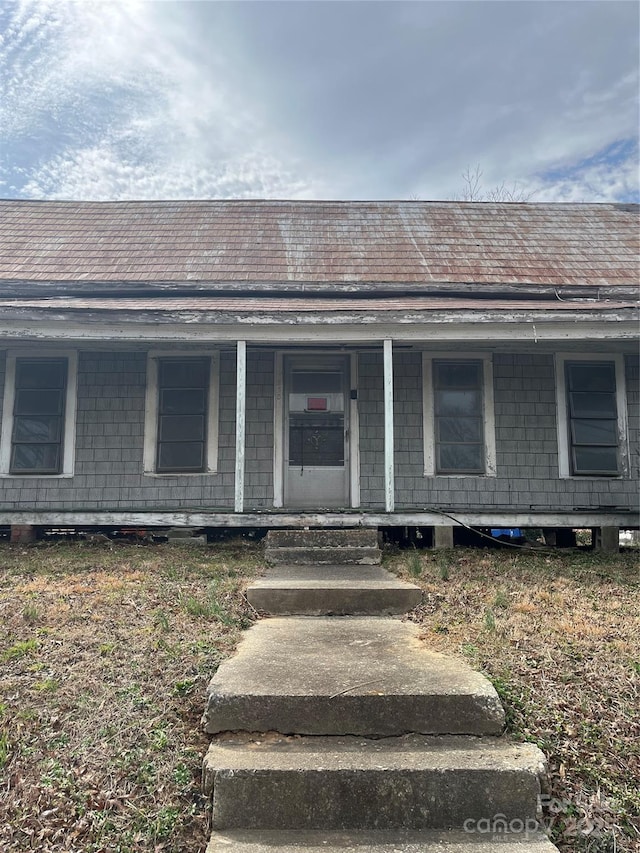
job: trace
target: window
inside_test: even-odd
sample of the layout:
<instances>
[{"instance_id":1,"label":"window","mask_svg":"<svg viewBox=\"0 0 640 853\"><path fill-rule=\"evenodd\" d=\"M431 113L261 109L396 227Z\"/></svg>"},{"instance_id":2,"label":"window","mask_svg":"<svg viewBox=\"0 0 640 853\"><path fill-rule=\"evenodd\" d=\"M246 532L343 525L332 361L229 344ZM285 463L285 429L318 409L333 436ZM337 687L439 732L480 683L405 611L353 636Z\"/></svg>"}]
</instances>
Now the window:
<instances>
[{"instance_id":1,"label":"window","mask_svg":"<svg viewBox=\"0 0 640 853\"><path fill-rule=\"evenodd\" d=\"M30 357L10 353L7 359L3 411L2 436L0 444L0 469L4 476L38 475L43 476L71 476L73 472L73 456L75 432L76 386L77 361L76 354Z\"/></svg>"},{"instance_id":2,"label":"window","mask_svg":"<svg viewBox=\"0 0 640 853\"><path fill-rule=\"evenodd\" d=\"M153 354L149 357L145 438L145 474L195 474L215 471L217 459L217 397L218 365L217 356Z\"/></svg>"},{"instance_id":3,"label":"window","mask_svg":"<svg viewBox=\"0 0 640 853\"><path fill-rule=\"evenodd\" d=\"M207 404L209 378L209 365L206 359L161 359L159 365L158 435L156 471L161 472L188 471L203 472L205 464Z\"/></svg>"},{"instance_id":4,"label":"window","mask_svg":"<svg viewBox=\"0 0 640 853\"><path fill-rule=\"evenodd\" d=\"M560 476L617 476L622 473L625 439L626 431L624 419L625 402L623 397L622 364L620 359L612 358L593 359L577 356L559 356L558 373L558 415L560 470Z\"/></svg>"},{"instance_id":5,"label":"window","mask_svg":"<svg viewBox=\"0 0 640 853\"><path fill-rule=\"evenodd\" d=\"M423 359L423 383L425 475L495 475L495 450L493 404L493 382L490 356L484 354L466 358L434 357L424 354Z\"/></svg>"}]
</instances>

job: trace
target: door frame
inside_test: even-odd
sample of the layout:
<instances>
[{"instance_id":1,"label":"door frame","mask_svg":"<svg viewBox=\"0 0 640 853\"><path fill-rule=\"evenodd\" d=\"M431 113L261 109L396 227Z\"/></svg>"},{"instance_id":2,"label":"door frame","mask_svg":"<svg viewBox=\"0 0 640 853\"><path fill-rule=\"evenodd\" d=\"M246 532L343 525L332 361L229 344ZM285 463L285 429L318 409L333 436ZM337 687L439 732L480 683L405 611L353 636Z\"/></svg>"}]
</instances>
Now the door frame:
<instances>
[{"instance_id":1,"label":"door frame","mask_svg":"<svg viewBox=\"0 0 640 853\"><path fill-rule=\"evenodd\" d=\"M284 508L284 468L285 430L288 426L285 414L286 405L285 394L285 355L294 357L299 356L303 357L311 355L332 357L339 356L346 357L348 361L346 372L350 387L344 391L348 408L349 427L347 440L348 466L349 506L344 508L358 508L360 504L360 486L359 415L357 395L358 383L358 353L336 350L296 349L294 350L277 350L274 355L274 430L273 477L274 491L273 504L274 508Z\"/></svg>"}]
</instances>

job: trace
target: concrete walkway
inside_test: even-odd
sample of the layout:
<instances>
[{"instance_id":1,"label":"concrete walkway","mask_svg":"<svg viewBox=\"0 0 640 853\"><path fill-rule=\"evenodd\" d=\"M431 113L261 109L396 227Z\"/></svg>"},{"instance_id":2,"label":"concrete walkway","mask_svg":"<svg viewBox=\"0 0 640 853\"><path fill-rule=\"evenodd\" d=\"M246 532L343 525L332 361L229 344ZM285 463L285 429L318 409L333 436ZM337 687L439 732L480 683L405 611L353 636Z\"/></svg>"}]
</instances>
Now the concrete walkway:
<instances>
[{"instance_id":1,"label":"concrete walkway","mask_svg":"<svg viewBox=\"0 0 640 853\"><path fill-rule=\"evenodd\" d=\"M556 849L536 828L538 804L544 773L544 756L533 744L514 744L501 735L505 716L492 684L465 664L429 650L416 625L387 616L417 604L420 589L402 582L378 566L302 566L273 568L247 590L252 605L274 613L297 614L259 620L245 635L235 656L222 665L210 683L203 724L214 737L203 767L203 789L211 799L213 832L207 853L331 853L550 853ZM282 536L287 550L298 545ZM313 549L321 547L316 534Z\"/></svg>"}]
</instances>

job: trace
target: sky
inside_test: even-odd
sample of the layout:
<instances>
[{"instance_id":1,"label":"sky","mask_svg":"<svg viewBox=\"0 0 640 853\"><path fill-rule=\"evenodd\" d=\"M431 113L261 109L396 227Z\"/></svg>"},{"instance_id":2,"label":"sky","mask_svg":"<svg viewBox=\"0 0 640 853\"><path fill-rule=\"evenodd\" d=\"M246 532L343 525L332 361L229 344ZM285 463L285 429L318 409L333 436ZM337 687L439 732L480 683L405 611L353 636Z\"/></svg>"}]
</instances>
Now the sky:
<instances>
[{"instance_id":1,"label":"sky","mask_svg":"<svg viewBox=\"0 0 640 853\"><path fill-rule=\"evenodd\" d=\"M0 0L0 198L50 199L282 198L286 199L445 199L465 197L467 170L481 173L481 195L503 185L517 197L533 201L639 202L638 147L639 109L639 5L633 0L504 0L452 0L435 2L312 0L225 2Z\"/></svg>"}]
</instances>

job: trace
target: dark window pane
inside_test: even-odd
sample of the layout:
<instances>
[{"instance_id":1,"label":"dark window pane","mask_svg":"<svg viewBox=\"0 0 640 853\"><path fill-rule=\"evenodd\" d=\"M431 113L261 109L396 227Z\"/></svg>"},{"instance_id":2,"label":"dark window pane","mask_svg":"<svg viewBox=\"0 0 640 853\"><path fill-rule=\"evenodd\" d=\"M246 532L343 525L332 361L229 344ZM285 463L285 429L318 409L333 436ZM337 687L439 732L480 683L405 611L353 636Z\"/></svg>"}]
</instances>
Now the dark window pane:
<instances>
[{"instance_id":1,"label":"dark window pane","mask_svg":"<svg viewBox=\"0 0 640 853\"><path fill-rule=\"evenodd\" d=\"M482 442L482 423L480 418L454 418L440 417L436 419L437 436L437 440L451 443L458 442Z\"/></svg>"},{"instance_id":2,"label":"dark window pane","mask_svg":"<svg viewBox=\"0 0 640 853\"><path fill-rule=\"evenodd\" d=\"M62 455L61 446L63 431L63 418L66 393L67 359L44 360L38 359L16 359L16 382L13 414L12 447L10 468L13 473L38 473L47 474L60 472Z\"/></svg>"},{"instance_id":3,"label":"dark window pane","mask_svg":"<svg viewBox=\"0 0 640 853\"><path fill-rule=\"evenodd\" d=\"M483 449L481 445L465 444L440 444L438 447L438 473L453 472L484 472Z\"/></svg>"},{"instance_id":4,"label":"dark window pane","mask_svg":"<svg viewBox=\"0 0 640 853\"><path fill-rule=\"evenodd\" d=\"M344 421L343 416L330 415L324 416L300 414L296 415L290 414L289 444L289 465L297 467L313 466L328 467L338 467L344 465Z\"/></svg>"},{"instance_id":5,"label":"dark window pane","mask_svg":"<svg viewBox=\"0 0 640 853\"><path fill-rule=\"evenodd\" d=\"M206 452L205 448L207 404L209 375L209 360L205 358L160 359L159 366L159 406L157 470L161 472L204 471Z\"/></svg>"},{"instance_id":6,"label":"dark window pane","mask_svg":"<svg viewBox=\"0 0 640 853\"><path fill-rule=\"evenodd\" d=\"M435 371L435 384L437 388L470 388L480 387L481 383L481 365L475 362L445 363L436 362L434 365Z\"/></svg>"},{"instance_id":7,"label":"dark window pane","mask_svg":"<svg viewBox=\"0 0 640 853\"><path fill-rule=\"evenodd\" d=\"M582 447L578 446L573 448L573 453L575 473L585 474L589 473L618 474L618 459L617 448L613 447Z\"/></svg>"},{"instance_id":8,"label":"dark window pane","mask_svg":"<svg viewBox=\"0 0 640 853\"><path fill-rule=\"evenodd\" d=\"M49 414L57 415L62 413L64 398L64 392L61 390L17 390L15 398L14 411L14 415Z\"/></svg>"},{"instance_id":9,"label":"dark window pane","mask_svg":"<svg viewBox=\"0 0 640 853\"><path fill-rule=\"evenodd\" d=\"M204 388L208 383L208 360L196 358L183 360L175 359L159 360L159 383L162 388Z\"/></svg>"},{"instance_id":10,"label":"dark window pane","mask_svg":"<svg viewBox=\"0 0 640 853\"><path fill-rule=\"evenodd\" d=\"M613 393L571 392L569 396L570 404L570 413L572 417L593 418L616 418L617 412L615 395Z\"/></svg>"},{"instance_id":11,"label":"dark window pane","mask_svg":"<svg viewBox=\"0 0 640 853\"><path fill-rule=\"evenodd\" d=\"M160 417L160 422L159 437L161 441L203 441L205 437L205 419L203 415L168 415Z\"/></svg>"},{"instance_id":12,"label":"dark window pane","mask_svg":"<svg viewBox=\"0 0 640 853\"><path fill-rule=\"evenodd\" d=\"M23 472L28 473L58 473L60 466L60 444L14 444L12 448L11 473Z\"/></svg>"},{"instance_id":13,"label":"dark window pane","mask_svg":"<svg viewBox=\"0 0 640 853\"><path fill-rule=\"evenodd\" d=\"M446 390L442 389L436 391L435 395L436 411L437 415L457 416L472 415L480 416L481 412L481 394L480 390Z\"/></svg>"},{"instance_id":14,"label":"dark window pane","mask_svg":"<svg viewBox=\"0 0 640 853\"><path fill-rule=\"evenodd\" d=\"M59 442L61 435L61 418L56 416L17 416L14 418L13 431L13 440L16 442L33 442L38 443L55 442Z\"/></svg>"},{"instance_id":15,"label":"dark window pane","mask_svg":"<svg viewBox=\"0 0 640 853\"><path fill-rule=\"evenodd\" d=\"M313 372L293 371L291 378L291 393L297 393L308 394L337 393L342 391L342 372Z\"/></svg>"},{"instance_id":16,"label":"dark window pane","mask_svg":"<svg viewBox=\"0 0 640 853\"><path fill-rule=\"evenodd\" d=\"M66 378L66 360L52 361L46 361L19 359L16 362L16 388L37 389L60 389L65 386Z\"/></svg>"},{"instance_id":17,"label":"dark window pane","mask_svg":"<svg viewBox=\"0 0 640 853\"><path fill-rule=\"evenodd\" d=\"M206 395L204 389L185 390L177 389L170 390L162 390L160 400L160 414L204 414L206 407Z\"/></svg>"},{"instance_id":18,"label":"dark window pane","mask_svg":"<svg viewBox=\"0 0 640 853\"><path fill-rule=\"evenodd\" d=\"M603 445L616 446L618 438L617 435L617 421L608 419L583 420L572 419L572 436L575 444L588 445Z\"/></svg>"},{"instance_id":19,"label":"dark window pane","mask_svg":"<svg viewBox=\"0 0 640 853\"><path fill-rule=\"evenodd\" d=\"M159 445L158 458L158 471L202 471L204 466L204 444L200 442L164 442Z\"/></svg>"},{"instance_id":20,"label":"dark window pane","mask_svg":"<svg viewBox=\"0 0 640 853\"><path fill-rule=\"evenodd\" d=\"M615 389L615 367L613 363L583 362L567 364L568 384L571 391L588 391L593 392L610 391Z\"/></svg>"}]
</instances>

